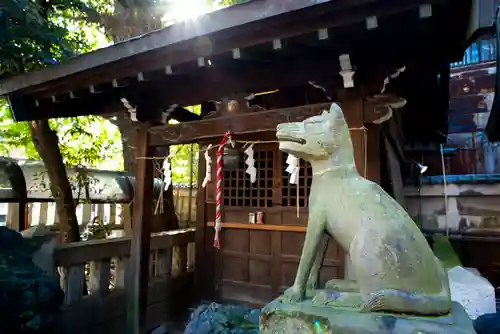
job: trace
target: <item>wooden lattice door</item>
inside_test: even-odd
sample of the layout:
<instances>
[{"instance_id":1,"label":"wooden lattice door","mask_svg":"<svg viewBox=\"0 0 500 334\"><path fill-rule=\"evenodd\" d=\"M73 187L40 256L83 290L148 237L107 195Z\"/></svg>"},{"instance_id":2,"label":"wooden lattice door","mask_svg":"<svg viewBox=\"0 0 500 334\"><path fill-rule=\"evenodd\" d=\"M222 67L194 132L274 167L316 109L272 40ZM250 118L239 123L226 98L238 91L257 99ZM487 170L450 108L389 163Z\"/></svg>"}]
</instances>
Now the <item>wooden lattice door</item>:
<instances>
[{"instance_id":1,"label":"wooden lattice door","mask_svg":"<svg viewBox=\"0 0 500 334\"><path fill-rule=\"evenodd\" d=\"M239 164L237 169L224 171L224 182L223 186L224 204L227 207L245 207L264 208L273 206L273 166L275 151L268 146L263 148L256 148L254 156L257 172L256 183L251 183L250 176L245 172L247 168L244 157L239 160Z\"/></svg>"},{"instance_id":2,"label":"wooden lattice door","mask_svg":"<svg viewBox=\"0 0 500 334\"><path fill-rule=\"evenodd\" d=\"M292 284L297 268L304 239L307 220L308 195L312 180L312 170L307 162L301 161L298 186L289 183L289 174L285 172L287 155L281 152L276 144L259 144L254 146L257 174L256 183L250 183L250 177L246 172L245 156L240 158L238 168L224 170L222 188L223 202L223 220L225 226L221 235L221 251L217 252L216 286L218 294L222 299L243 301L256 304L264 304L276 297L288 286ZM343 254L333 241L329 247L321 274L322 281L332 278L341 278L343 274L342 263ZM264 212L264 225L249 224L249 213ZM215 213L215 203L207 203L207 214L212 218ZM213 237L211 228L208 236ZM212 248L211 243L206 246Z\"/></svg>"}]
</instances>

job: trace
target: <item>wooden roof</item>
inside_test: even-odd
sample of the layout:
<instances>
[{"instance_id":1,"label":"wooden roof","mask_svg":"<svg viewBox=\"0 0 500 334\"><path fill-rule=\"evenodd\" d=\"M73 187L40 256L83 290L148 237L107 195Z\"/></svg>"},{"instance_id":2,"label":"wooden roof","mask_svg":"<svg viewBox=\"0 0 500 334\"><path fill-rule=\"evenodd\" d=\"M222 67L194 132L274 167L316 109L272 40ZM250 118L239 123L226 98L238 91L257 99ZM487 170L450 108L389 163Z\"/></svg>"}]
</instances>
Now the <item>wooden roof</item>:
<instances>
[{"instance_id":1,"label":"wooden roof","mask_svg":"<svg viewBox=\"0 0 500 334\"><path fill-rule=\"evenodd\" d=\"M167 48L171 51L177 51L174 47L182 47L181 43L205 36L222 32L228 29L240 28L247 25L255 24L251 30L269 28L275 23L279 24L283 19L282 15L301 10L325 3L331 2L334 0L293 0L289 1L273 0L255 0L239 5L233 6L201 16L194 21L190 20L174 24L166 28L155 31L82 55L76 57L68 62L4 80L0 82L0 95L6 95L16 91L28 88L47 82L91 70L98 72L100 67L112 64L117 67L126 66L129 59L138 56L150 55L156 51ZM339 9L365 2L364 0L345 1L337 0ZM195 52L200 56L206 56L211 53L209 49L215 49L213 45L206 49L199 45ZM171 56L170 65L186 60L179 57ZM154 63L144 64L144 70L156 68ZM192 44L187 47L197 47ZM248 32L249 26L244 31ZM279 25L273 27L279 29ZM149 58L143 58L145 62Z\"/></svg>"},{"instance_id":2,"label":"wooden roof","mask_svg":"<svg viewBox=\"0 0 500 334\"><path fill-rule=\"evenodd\" d=\"M311 80L325 80L334 91L341 86L338 56L343 53L349 53L356 68L356 82L385 76L396 66L412 63L418 74L428 69L429 73L441 67L447 61L460 59L463 51L461 43L465 40L472 0L256 0L205 15L194 21L183 22L121 43L77 57L63 64L55 65L45 69L0 81L0 95L8 95L17 121L104 113L125 97L135 105L143 105L145 109L167 109L171 104L190 105L240 92L255 92L307 83Z\"/></svg>"}]
</instances>

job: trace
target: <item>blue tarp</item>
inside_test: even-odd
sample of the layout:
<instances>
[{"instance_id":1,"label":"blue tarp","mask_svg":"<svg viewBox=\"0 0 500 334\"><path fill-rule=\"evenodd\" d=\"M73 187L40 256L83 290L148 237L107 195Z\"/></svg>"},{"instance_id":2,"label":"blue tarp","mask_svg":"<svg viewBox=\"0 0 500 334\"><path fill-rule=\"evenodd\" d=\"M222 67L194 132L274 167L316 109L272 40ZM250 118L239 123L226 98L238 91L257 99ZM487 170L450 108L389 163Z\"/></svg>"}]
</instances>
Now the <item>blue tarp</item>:
<instances>
[{"instance_id":1,"label":"blue tarp","mask_svg":"<svg viewBox=\"0 0 500 334\"><path fill-rule=\"evenodd\" d=\"M479 174L475 175L471 174L469 175L447 175L446 180L447 184L479 184L500 183L500 175L496 174ZM443 175L437 176L421 176L422 184L427 184L431 185L436 184L443 184Z\"/></svg>"},{"instance_id":2,"label":"blue tarp","mask_svg":"<svg viewBox=\"0 0 500 334\"><path fill-rule=\"evenodd\" d=\"M259 334L259 323L260 309L254 309L239 305L225 305L214 303L204 304L197 307L191 314L188 325L185 330L184 334Z\"/></svg>"}]
</instances>

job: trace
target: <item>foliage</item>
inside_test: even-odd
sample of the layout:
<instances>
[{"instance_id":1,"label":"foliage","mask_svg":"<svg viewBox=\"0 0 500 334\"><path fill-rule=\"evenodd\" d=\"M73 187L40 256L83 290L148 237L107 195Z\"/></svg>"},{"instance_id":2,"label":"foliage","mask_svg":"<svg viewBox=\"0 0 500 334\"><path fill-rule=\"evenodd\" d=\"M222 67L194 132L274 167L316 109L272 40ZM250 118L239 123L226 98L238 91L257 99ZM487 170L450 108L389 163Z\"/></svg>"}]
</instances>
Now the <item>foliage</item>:
<instances>
[{"instance_id":1,"label":"foliage","mask_svg":"<svg viewBox=\"0 0 500 334\"><path fill-rule=\"evenodd\" d=\"M191 160L190 156L193 151L192 161L193 171L192 182L195 186L198 178L198 170L197 166L198 162L198 144L193 144L191 145L178 145L171 147L171 152L173 155L171 161L172 177L172 181L174 185L189 185L190 177L189 173Z\"/></svg>"},{"instance_id":2,"label":"foliage","mask_svg":"<svg viewBox=\"0 0 500 334\"><path fill-rule=\"evenodd\" d=\"M33 70L57 63L78 54L88 52L103 42L96 37L101 35L98 26L86 23L78 18L87 15L88 11L105 12L110 10L109 2L101 0L67 0L52 2L25 0L7 0L0 3L0 44L2 52L0 52L0 75L10 75ZM66 164L90 167L101 167L102 162L108 162L108 168L121 170L123 163L119 156L121 151L119 133L115 126L100 117L92 116L50 120L50 126L59 134L60 148ZM0 141L0 154L39 160L38 154L32 142L27 123L17 123L12 120L6 100L0 100L0 127L2 134Z\"/></svg>"},{"instance_id":3,"label":"foliage","mask_svg":"<svg viewBox=\"0 0 500 334\"><path fill-rule=\"evenodd\" d=\"M122 149L119 130L109 121L97 116L84 116L86 117L63 118L50 120L51 127L58 133L60 148L65 164L78 166L119 170L123 169ZM29 130L26 122L13 122L8 105L5 100L0 100L0 131L3 135L0 139L0 154L18 158L23 157L29 159L38 160L39 156L33 144Z\"/></svg>"},{"instance_id":4,"label":"foliage","mask_svg":"<svg viewBox=\"0 0 500 334\"><path fill-rule=\"evenodd\" d=\"M189 185L190 177L189 169L190 171L191 153L192 155L192 167L193 165L192 174L193 172L192 181L195 186L198 179L198 164L199 144L193 144L191 145L175 145L170 148L172 157L171 159L172 181L174 185ZM201 105L186 107L186 109L198 115L201 115ZM170 121L170 123L176 123L176 121Z\"/></svg>"},{"instance_id":5,"label":"foliage","mask_svg":"<svg viewBox=\"0 0 500 334\"><path fill-rule=\"evenodd\" d=\"M110 225L105 225L103 221L99 217L95 217L89 224L85 226L85 228L81 234L81 238L83 241L92 240L97 240L104 239L110 235L114 227Z\"/></svg>"},{"instance_id":6,"label":"foliage","mask_svg":"<svg viewBox=\"0 0 500 334\"><path fill-rule=\"evenodd\" d=\"M58 324L57 317L64 298L64 294L57 279L48 275L36 266L32 260L33 247L36 242L35 238L25 239L18 233L6 227L0 227L0 289L2 293L0 297L0 333L53 333Z\"/></svg>"},{"instance_id":7,"label":"foliage","mask_svg":"<svg viewBox=\"0 0 500 334\"><path fill-rule=\"evenodd\" d=\"M74 16L81 12L80 8L87 7L82 0L67 0L54 2L26 0L7 0L0 2L0 44L2 52L0 52L0 77L30 71L56 63L92 49L95 45L89 35L92 30L78 29L71 29L75 25L69 21L61 19L65 15Z\"/></svg>"}]
</instances>

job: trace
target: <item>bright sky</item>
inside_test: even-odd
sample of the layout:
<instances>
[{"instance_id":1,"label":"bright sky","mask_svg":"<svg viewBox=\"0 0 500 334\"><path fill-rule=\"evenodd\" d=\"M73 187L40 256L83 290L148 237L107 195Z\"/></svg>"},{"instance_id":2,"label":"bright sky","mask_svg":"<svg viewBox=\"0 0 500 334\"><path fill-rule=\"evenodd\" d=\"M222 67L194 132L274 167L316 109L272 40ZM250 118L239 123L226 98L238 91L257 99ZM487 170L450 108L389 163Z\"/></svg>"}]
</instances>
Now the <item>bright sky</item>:
<instances>
[{"instance_id":1,"label":"bright sky","mask_svg":"<svg viewBox=\"0 0 500 334\"><path fill-rule=\"evenodd\" d=\"M171 13L168 15L178 20L186 20L195 18L205 13L212 9L207 6L207 0L172 0L172 6Z\"/></svg>"},{"instance_id":2,"label":"bright sky","mask_svg":"<svg viewBox=\"0 0 500 334\"><path fill-rule=\"evenodd\" d=\"M169 0L170 4L168 12L165 13L165 17L162 19L166 22L171 21L179 21L194 20L199 16L211 11L222 8L216 5L209 6L207 0ZM103 48L112 45L112 42L108 41L102 31L96 31L91 28L84 28L86 31L88 36L92 36L95 40L97 44L97 48ZM74 26L74 29L80 29L82 28Z\"/></svg>"}]
</instances>

